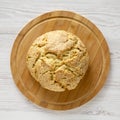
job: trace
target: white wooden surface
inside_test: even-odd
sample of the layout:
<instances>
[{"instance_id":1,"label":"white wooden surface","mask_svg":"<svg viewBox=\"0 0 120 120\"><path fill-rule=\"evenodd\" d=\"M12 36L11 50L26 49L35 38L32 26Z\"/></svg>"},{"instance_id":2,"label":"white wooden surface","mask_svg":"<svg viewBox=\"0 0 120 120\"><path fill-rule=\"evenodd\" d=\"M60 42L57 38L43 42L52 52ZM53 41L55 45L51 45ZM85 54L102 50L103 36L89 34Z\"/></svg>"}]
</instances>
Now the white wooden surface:
<instances>
[{"instance_id":1,"label":"white wooden surface","mask_svg":"<svg viewBox=\"0 0 120 120\"><path fill-rule=\"evenodd\" d=\"M36 120L92 120L120 120L120 0L0 0L0 120L6 120L10 119L14 120L19 119L26 119L33 120L33 118ZM45 109L34 105L27 99L22 95L16 87L13 81L10 70L10 55L12 46L15 39L18 33L23 27L26 24L31 20L41 14L53 10L69 10L80 14L86 17L96 24L103 33L108 43L110 49L111 59L111 67L109 75L107 81L102 89L96 97L86 104L78 108L72 110L64 111L54 111Z\"/></svg>"}]
</instances>

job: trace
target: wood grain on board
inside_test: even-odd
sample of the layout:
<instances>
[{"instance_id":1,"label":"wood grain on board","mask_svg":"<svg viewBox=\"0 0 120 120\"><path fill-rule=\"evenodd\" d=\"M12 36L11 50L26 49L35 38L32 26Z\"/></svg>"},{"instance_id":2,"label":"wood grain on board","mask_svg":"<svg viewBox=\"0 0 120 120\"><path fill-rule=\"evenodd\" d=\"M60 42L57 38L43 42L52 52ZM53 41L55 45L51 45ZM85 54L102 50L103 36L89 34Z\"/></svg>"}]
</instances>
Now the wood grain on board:
<instances>
[{"instance_id":1,"label":"wood grain on board","mask_svg":"<svg viewBox=\"0 0 120 120\"><path fill-rule=\"evenodd\" d=\"M61 110L65 110L74 108L86 103L88 101L94 97L99 91L102 87L106 79L109 69L110 63L110 59L109 50L106 42L104 37L98 28L91 22L87 19L78 14L66 11L53 11L40 16L34 19L26 25L18 35L14 43L14 45L12 49L11 58L11 68L13 77L15 82L17 86L24 95L30 100L34 103L40 106L51 109ZM90 57L90 61L88 70L85 76L80 82L76 89L70 91L60 92L55 92L47 90L41 87L40 84L35 81L30 75L26 66L26 55L29 48L33 41L39 36L44 33L53 30L63 30L74 33L76 35L81 39L86 46Z\"/></svg>"}]
</instances>

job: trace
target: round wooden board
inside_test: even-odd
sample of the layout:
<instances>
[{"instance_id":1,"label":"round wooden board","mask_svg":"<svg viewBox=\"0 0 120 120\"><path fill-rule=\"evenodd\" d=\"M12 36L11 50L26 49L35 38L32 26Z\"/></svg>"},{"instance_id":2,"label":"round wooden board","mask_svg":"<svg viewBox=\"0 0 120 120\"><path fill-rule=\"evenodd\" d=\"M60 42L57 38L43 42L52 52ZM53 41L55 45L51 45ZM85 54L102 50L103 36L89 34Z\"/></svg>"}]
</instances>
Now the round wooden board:
<instances>
[{"instance_id":1,"label":"round wooden board","mask_svg":"<svg viewBox=\"0 0 120 120\"><path fill-rule=\"evenodd\" d=\"M34 103L40 106L51 109L60 110L65 110L74 108L86 103L88 101L95 96L102 87L106 79L109 69L110 63L110 59L109 50L107 44L103 35L102 34L95 25L85 18L75 13L70 12L66 11L53 11L40 16L36 18L27 24L18 35L14 43L11 55L11 69L14 80L17 86L22 93L30 100ZM83 42L86 46L88 50L90 58L90 62L88 70L85 76L80 82L76 89L70 91L60 92L55 92L47 90L41 87L39 83L35 81L29 73L29 72L26 66L26 55L29 48L34 40L39 36L44 33L53 30L63 30L71 32L78 36Z\"/></svg>"}]
</instances>

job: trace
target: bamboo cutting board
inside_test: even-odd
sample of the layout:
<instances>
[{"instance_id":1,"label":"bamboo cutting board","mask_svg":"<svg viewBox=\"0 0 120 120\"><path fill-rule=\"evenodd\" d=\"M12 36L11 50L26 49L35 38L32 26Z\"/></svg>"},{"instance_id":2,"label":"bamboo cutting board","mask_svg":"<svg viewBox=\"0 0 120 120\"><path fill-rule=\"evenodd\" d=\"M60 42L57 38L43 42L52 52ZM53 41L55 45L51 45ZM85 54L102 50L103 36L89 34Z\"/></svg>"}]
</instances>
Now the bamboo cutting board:
<instances>
[{"instance_id":1,"label":"bamboo cutting board","mask_svg":"<svg viewBox=\"0 0 120 120\"><path fill-rule=\"evenodd\" d=\"M30 100L34 103L40 106L51 109L60 110L65 110L74 108L86 103L96 95L102 87L106 79L109 69L110 63L110 59L109 50L107 44L103 35L102 34L95 25L85 18L75 13L70 12L66 11L53 11L40 16L36 18L27 24L18 35L15 41L12 49L11 58L11 69L13 78L17 86L22 93ZM80 82L76 89L70 91L60 92L55 92L47 90L41 87L39 83L34 80L30 74L27 68L26 63L26 55L29 48L34 40L39 36L44 33L53 30L63 30L74 33L76 35L81 39L86 46L87 47L90 59L90 62L88 70L85 76Z\"/></svg>"}]
</instances>

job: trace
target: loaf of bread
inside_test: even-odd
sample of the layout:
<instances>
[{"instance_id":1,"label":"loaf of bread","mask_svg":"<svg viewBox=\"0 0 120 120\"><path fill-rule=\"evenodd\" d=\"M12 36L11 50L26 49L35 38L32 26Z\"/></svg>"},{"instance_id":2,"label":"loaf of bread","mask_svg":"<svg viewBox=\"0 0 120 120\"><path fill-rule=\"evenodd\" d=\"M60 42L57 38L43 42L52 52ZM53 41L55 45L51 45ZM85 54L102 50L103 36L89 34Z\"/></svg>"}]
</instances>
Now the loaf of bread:
<instances>
[{"instance_id":1,"label":"loaf of bread","mask_svg":"<svg viewBox=\"0 0 120 120\"><path fill-rule=\"evenodd\" d=\"M75 35L71 33L61 30L57 30L55 31L51 31L44 34L38 37L33 43L29 49L27 54L26 61L28 69L35 80L39 82L42 87L52 91L60 92L62 91L75 89L80 81L84 76L88 68L89 60L89 58L87 50L85 46L80 39Z\"/></svg>"}]
</instances>

